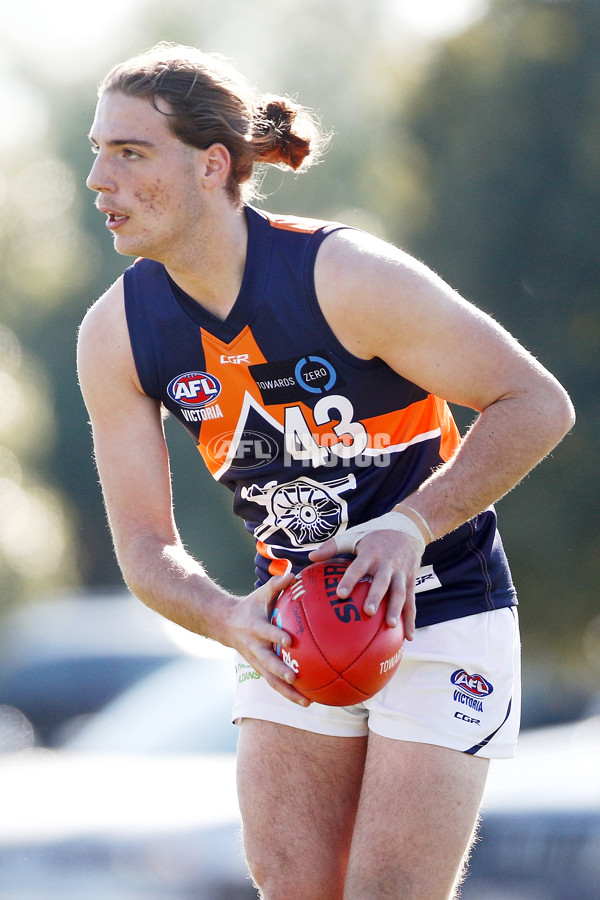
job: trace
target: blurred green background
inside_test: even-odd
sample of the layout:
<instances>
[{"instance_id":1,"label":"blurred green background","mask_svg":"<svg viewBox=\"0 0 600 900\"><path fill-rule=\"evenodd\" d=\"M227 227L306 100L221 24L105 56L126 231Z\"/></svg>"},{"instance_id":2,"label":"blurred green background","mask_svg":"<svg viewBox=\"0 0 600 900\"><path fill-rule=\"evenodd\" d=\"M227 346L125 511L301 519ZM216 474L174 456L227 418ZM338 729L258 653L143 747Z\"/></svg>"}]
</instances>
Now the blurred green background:
<instances>
[{"instance_id":1,"label":"blurred green background","mask_svg":"<svg viewBox=\"0 0 600 900\"><path fill-rule=\"evenodd\" d=\"M569 389L579 415L575 431L514 491L497 505L503 535L520 595L525 662L531 676L568 696L597 690L600 679L599 553L600 491L597 470L600 321L600 4L595 0L463 0L451 3L399 0L227 0L217 4L136 0L89 5L63 0L52 5L25 2L0 9L0 474L0 612L65 589L91 591L120 583L91 456L91 439L75 373L75 332L86 309L131 261L116 254L84 181L91 162L86 135L93 116L96 85L110 65L162 39L194 44L227 56L264 91L289 93L316 110L334 138L323 164L299 178L273 170L264 177L265 206L268 210L344 220L368 229L416 254L471 300L508 327ZM229 494L211 483L188 436L168 425L177 517L184 540L220 582L234 591L247 591L253 582L251 541L231 518ZM473 415L458 409L457 417L464 428Z\"/></svg>"}]
</instances>

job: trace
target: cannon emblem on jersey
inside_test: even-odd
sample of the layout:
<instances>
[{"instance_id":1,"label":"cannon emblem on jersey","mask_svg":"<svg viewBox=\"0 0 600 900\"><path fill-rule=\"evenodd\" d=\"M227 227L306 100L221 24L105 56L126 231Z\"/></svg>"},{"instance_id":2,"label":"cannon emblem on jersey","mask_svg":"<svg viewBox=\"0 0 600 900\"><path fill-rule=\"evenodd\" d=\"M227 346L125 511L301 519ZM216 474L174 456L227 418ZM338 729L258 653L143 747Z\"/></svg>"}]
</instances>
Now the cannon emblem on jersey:
<instances>
[{"instance_id":1,"label":"cannon emblem on jersey","mask_svg":"<svg viewBox=\"0 0 600 900\"><path fill-rule=\"evenodd\" d=\"M292 546L297 548L318 545L346 528L347 522L347 503L340 494L356 487L356 479L352 473L345 477L321 483L305 476L286 483L269 482L263 487L255 485L242 489L242 498L266 506L267 515L262 523L255 529L254 534L257 539L265 542L272 543L269 539L278 531L282 531L288 538Z\"/></svg>"}]
</instances>

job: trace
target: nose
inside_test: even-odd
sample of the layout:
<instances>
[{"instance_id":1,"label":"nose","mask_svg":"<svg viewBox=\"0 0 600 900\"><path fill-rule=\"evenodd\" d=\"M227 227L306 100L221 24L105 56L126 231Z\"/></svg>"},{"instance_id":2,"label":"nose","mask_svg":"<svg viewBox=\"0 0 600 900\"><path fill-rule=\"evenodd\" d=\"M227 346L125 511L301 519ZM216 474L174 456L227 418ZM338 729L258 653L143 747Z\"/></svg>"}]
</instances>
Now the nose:
<instances>
[{"instance_id":1,"label":"nose","mask_svg":"<svg viewBox=\"0 0 600 900\"><path fill-rule=\"evenodd\" d=\"M99 151L95 158L86 181L87 187L92 191L104 193L114 191L116 186L113 179L110 175L104 158Z\"/></svg>"}]
</instances>

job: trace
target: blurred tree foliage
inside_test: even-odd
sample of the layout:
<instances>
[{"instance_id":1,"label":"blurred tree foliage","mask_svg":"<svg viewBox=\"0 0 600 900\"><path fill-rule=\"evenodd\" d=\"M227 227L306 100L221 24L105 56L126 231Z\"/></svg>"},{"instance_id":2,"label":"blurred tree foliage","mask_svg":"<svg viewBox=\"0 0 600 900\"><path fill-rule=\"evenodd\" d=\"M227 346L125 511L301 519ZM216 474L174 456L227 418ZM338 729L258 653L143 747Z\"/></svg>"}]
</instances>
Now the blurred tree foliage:
<instances>
[{"instance_id":1,"label":"blurred tree foliage","mask_svg":"<svg viewBox=\"0 0 600 900\"><path fill-rule=\"evenodd\" d=\"M598 565L593 546L598 518L598 492L592 471L599 416L593 396L598 377L597 349L600 332L597 228L600 119L600 18L597 0L496 0L486 17L462 36L419 55L403 35L389 30L389 0L349 3L328 3L227 0L227 11L176 0L168 6L149 1L133 46L119 50L115 60L164 38L226 53L263 90L295 94L322 115L324 126L336 133L324 163L299 180L272 169L263 181L267 209L341 219L370 229L412 250L461 291L509 327L571 389L581 418L574 434L500 506L503 531L523 600L525 627L559 647L565 640L567 617L575 649L593 614ZM89 430L75 378L75 332L85 309L131 261L116 255L84 184L90 161L84 140L93 114L94 84L84 82L69 88L28 75L30 84L52 111L45 143L2 162L0 256L5 274L0 301L0 378L22 397L20 418L5 426L10 391L4 391L0 430L0 521L16 489L38 499L29 514L52 545L52 565L37 574L21 542L21 557L10 556L0 528L0 578L4 603L53 583L113 584L119 582L93 465ZM167 422L177 515L184 539L229 589L244 591L250 586L252 549L241 525L232 527L229 497L204 472L190 438ZM27 532L27 519L11 537L13 548Z\"/></svg>"},{"instance_id":2,"label":"blurred tree foliage","mask_svg":"<svg viewBox=\"0 0 600 900\"><path fill-rule=\"evenodd\" d=\"M435 58L396 125L399 142L409 141L421 185L421 214L414 223L401 223L406 245L458 289L496 317L563 381L572 395L579 417L574 433L514 492L499 504L503 532L522 599L522 620L532 639L580 648L581 631L598 613L600 502L597 475L597 448L600 437L599 387L600 303L600 5L597 0L498 0L484 20L446 46Z\"/></svg>"}]
</instances>

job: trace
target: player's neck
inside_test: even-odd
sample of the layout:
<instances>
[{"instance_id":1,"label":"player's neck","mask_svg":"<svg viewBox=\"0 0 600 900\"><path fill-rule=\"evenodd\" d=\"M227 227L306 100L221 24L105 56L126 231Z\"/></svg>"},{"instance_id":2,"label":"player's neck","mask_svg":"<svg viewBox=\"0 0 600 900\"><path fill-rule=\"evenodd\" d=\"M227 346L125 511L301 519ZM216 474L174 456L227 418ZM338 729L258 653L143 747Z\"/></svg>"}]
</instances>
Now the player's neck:
<instances>
[{"instance_id":1,"label":"player's neck","mask_svg":"<svg viewBox=\"0 0 600 900\"><path fill-rule=\"evenodd\" d=\"M165 263L168 273L181 289L214 315L223 320L227 317L236 301L242 282L246 259L247 241L247 223L243 209L238 210L230 206L226 213L204 221L201 231L184 251Z\"/></svg>"}]
</instances>

